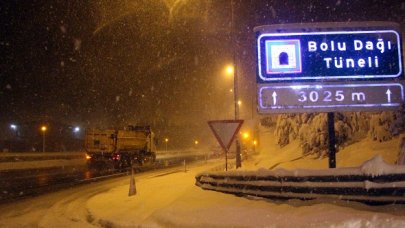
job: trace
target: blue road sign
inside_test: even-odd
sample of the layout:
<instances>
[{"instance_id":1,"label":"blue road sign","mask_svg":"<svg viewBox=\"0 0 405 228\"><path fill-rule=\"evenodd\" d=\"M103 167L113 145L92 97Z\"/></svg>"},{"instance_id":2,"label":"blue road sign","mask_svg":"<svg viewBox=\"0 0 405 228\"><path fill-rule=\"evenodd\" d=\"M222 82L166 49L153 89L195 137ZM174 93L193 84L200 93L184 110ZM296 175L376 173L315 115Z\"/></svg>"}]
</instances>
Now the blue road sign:
<instances>
[{"instance_id":1,"label":"blue road sign","mask_svg":"<svg viewBox=\"0 0 405 228\"><path fill-rule=\"evenodd\" d=\"M399 32L390 27L374 30L367 28L363 28L359 31L320 31L290 32L286 31L280 32L268 32L258 33L257 42L258 76L258 82L268 82L289 81L342 79L363 80L370 80L384 78L399 78L402 74L401 49L401 42Z\"/></svg>"},{"instance_id":2,"label":"blue road sign","mask_svg":"<svg viewBox=\"0 0 405 228\"><path fill-rule=\"evenodd\" d=\"M404 83L401 40L398 24L386 22L360 22L355 23L328 23L280 25L262 26L255 28L257 40L257 79L258 109L260 113L311 112L354 111L374 111L398 109L404 102Z\"/></svg>"}]
</instances>

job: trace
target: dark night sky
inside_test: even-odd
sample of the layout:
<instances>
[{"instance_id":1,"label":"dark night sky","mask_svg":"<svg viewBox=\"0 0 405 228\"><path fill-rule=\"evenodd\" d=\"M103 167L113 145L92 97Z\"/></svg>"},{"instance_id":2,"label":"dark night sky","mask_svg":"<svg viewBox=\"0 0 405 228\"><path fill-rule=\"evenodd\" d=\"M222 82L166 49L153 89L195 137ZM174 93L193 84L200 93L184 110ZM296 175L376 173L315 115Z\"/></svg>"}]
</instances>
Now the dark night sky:
<instances>
[{"instance_id":1,"label":"dark night sky","mask_svg":"<svg viewBox=\"0 0 405 228\"><path fill-rule=\"evenodd\" d=\"M104 0L99 1L65 0L3 1L0 5L0 82L1 122L37 120L42 121L75 122L90 126L121 126L131 123L151 124L157 127L206 126L206 119L232 118L232 96L228 93L232 84L221 79L222 67L232 61L230 34L230 0L203 0L199 1L151 0L126 1ZM235 15L238 57L240 65L240 77L241 99L250 102L253 92L255 76L253 27L266 24L341 21L367 21L378 20L399 22L404 28L405 18L405 3L399 1L345 0L300 1L292 0L272 1L236 1ZM242 110L242 117L247 116L251 111Z\"/></svg>"}]
</instances>

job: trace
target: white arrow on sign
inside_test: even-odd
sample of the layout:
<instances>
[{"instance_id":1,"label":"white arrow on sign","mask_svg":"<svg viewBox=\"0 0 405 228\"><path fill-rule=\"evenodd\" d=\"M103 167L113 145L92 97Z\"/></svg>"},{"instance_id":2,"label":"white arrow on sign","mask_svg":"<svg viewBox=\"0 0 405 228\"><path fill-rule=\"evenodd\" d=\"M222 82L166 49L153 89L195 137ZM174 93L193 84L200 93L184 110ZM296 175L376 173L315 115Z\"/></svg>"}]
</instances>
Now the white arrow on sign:
<instances>
[{"instance_id":1,"label":"white arrow on sign","mask_svg":"<svg viewBox=\"0 0 405 228\"><path fill-rule=\"evenodd\" d=\"M223 149L227 152L229 149L235 137L235 136L239 131L243 123L243 120L215 120L213 121L208 121L209 126L213 132L217 140Z\"/></svg>"},{"instance_id":2,"label":"white arrow on sign","mask_svg":"<svg viewBox=\"0 0 405 228\"><path fill-rule=\"evenodd\" d=\"M391 93L390 89L387 89L386 93L387 95L388 103L391 103L391 97L392 91Z\"/></svg>"},{"instance_id":3,"label":"white arrow on sign","mask_svg":"<svg viewBox=\"0 0 405 228\"><path fill-rule=\"evenodd\" d=\"M273 105L276 105L277 99L277 93L274 91L272 95L273 99Z\"/></svg>"}]
</instances>

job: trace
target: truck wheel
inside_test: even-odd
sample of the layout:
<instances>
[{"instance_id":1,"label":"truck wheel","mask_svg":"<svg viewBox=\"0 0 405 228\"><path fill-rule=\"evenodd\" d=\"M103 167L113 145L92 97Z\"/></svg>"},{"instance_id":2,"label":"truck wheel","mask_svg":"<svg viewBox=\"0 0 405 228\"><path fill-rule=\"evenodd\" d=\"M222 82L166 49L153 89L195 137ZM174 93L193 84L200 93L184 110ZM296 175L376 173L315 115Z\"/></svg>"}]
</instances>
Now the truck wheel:
<instances>
[{"instance_id":1,"label":"truck wheel","mask_svg":"<svg viewBox=\"0 0 405 228\"><path fill-rule=\"evenodd\" d=\"M113 169L117 170L120 169L120 165L121 166L119 161L113 161L113 167L112 165Z\"/></svg>"}]
</instances>

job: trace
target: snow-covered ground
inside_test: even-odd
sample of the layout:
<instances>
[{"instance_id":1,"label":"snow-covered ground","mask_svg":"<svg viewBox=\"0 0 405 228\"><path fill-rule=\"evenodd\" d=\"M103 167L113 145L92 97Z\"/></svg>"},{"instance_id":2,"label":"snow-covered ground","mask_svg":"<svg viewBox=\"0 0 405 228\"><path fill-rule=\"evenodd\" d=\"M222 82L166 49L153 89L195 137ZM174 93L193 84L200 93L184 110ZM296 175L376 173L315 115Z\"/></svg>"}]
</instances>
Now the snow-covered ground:
<instances>
[{"instance_id":1,"label":"snow-covered ground","mask_svg":"<svg viewBox=\"0 0 405 228\"><path fill-rule=\"evenodd\" d=\"M311 169L323 169L328 168L328 158L317 158L315 155L311 156L303 157L297 140L282 148L278 147L276 137L270 129L261 128L261 141L259 147L260 154L254 158L244 163L244 169L255 170L259 167L273 169L277 168L294 169L298 168ZM381 155L385 162L389 164L395 164L397 160L400 149L400 137L398 136L389 141L383 142L372 141L371 139L367 138L357 143L352 144L340 150L336 155L336 167L349 167L360 166L367 160L371 159L377 155Z\"/></svg>"},{"instance_id":2,"label":"snow-covered ground","mask_svg":"<svg viewBox=\"0 0 405 228\"><path fill-rule=\"evenodd\" d=\"M203 190L195 185L195 176L200 172L217 169L223 165L223 160L212 160L207 163L203 162L189 166L187 172L180 168L143 173L135 175L137 195L128 197L130 178L129 176L81 186L14 203L0 205L0 227L18 227L22 226L45 227L89 227L93 226L112 227L133 227L139 225L157 227L262 227L266 226L289 227L405 227L405 205L368 206L360 203L327 200L305 201L294 200L286 201L276 201L257 198L245 198L223 193ZM295 143L282 149L278 148L271 140L272 136L271 132L262 132L261 136L260 155L244 163L244 169L255 170L260 167L307 168L315 169L327 167L327 159L315 160L307 158L299 160L293 160L300 157L300 151ZM337 156L337 166L352 166L370 158L374 153L369 150L379 151L386 161L392 163L396 158L398 151L398 144L396 140L381 144L366 142L354 144L339 152Z\"/></svg>"}]
</instances>

